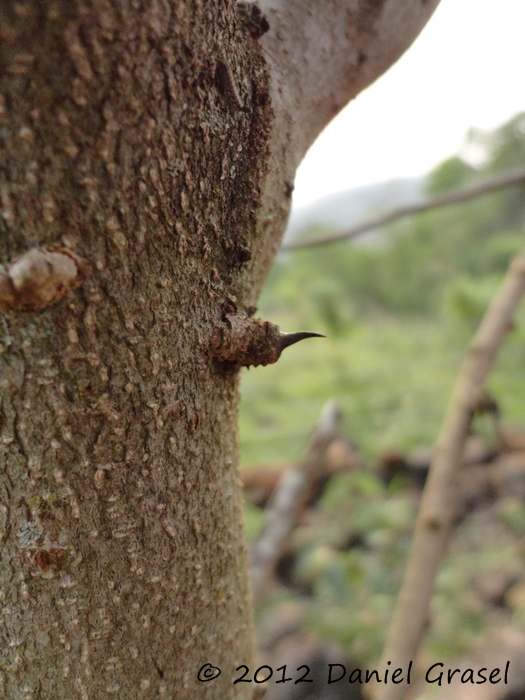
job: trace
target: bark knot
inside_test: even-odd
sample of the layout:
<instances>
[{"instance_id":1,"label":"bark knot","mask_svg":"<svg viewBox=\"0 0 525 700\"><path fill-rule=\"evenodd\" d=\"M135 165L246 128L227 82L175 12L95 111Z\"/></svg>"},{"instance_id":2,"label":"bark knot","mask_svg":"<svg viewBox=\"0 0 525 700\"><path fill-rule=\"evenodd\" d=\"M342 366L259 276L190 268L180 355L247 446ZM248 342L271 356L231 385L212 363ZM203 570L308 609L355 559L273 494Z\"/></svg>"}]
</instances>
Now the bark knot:
<instances>
[{"instance_id":1,"label":"bark knot","mask_svg":"<svg viewBox=\"0 0 525 700\"><path fill-rule=\"evenodd\" d=\"M89 271L88 264L71 251L65 248L58 247L49 249L34 248L15 259L5 266L0 266L0 311L5 313L21 311L40 311L61 300L67 293L81 285Z\"/></svg>"}]
</instances>

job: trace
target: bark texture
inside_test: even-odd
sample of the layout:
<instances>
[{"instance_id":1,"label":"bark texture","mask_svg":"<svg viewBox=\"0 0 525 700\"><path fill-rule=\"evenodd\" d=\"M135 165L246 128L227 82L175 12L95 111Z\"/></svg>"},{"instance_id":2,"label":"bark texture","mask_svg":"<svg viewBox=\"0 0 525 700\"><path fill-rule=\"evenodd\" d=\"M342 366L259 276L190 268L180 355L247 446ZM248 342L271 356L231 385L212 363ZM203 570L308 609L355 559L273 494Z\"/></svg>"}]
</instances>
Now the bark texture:
<instances>
[{"instance_id":1,"label":"bark texture","mask_svg":"<svg viewBox=\"0 0 525 700\"><path fill-rule=\"evenodd\" d=\"M238 664L251 664L252 636L237 458L237 372L228 371L208 354L209 335L233 306L250 316L286 222L296 164L321 126L349 98L346 92L326 107L324 93L298 103L297 78L303 71L297 40L322 41L324 12L336 70L330 72L327 51L322 52L324 83L334 83L334 96L346 80L355 94L378 70L356 77L355 37L363 35L377 48L386 7L416 13L394 45L407 47L434 7L432 1L289 3L297 16L268 6L269 32L257 42L254 27L246 27L232 0L7 0L0 5L0 262L6 269L32 249L54 251L85 262L92 272L63 300L40 311L18 311L0 315L0 483L0 696L11 699L192 698L251 698L252 684L231 684ZM219 679L200 684L196 673L206 662L223 669ZM392 60L391 36L386 35L381 70ZM338 10L349 31L330 34ZM296 32L306 18L310 29ZM309 24L317 16L317 36Z\"/></svg>"},{"instance_id":2,"label":"bark texture","mask_svg":"<svg viewBox=\"0 0 525 700\"><path fill-rule=\"evenodd\" d=\"M2 697L27 698L245 697L248 690L230 683L236 665L250 663L251 635L237 466L236 379L207 357L208 330L220 320L226 297L243 297L245 267L255 229L269 118L267 79L263 63L237 23L232 3L76 3L36 1L3 4L1 61L2 219L0 253L5 262L33 247L61 245L88 260L94 272L70 299L41 313L2 315L0 338L1 583L3 615L0 650ZM226 58L245 107L242 111L218 76ZM198 684L197 671L206 661L224 670L214 683Z\"/></svg>"}]
</instances>

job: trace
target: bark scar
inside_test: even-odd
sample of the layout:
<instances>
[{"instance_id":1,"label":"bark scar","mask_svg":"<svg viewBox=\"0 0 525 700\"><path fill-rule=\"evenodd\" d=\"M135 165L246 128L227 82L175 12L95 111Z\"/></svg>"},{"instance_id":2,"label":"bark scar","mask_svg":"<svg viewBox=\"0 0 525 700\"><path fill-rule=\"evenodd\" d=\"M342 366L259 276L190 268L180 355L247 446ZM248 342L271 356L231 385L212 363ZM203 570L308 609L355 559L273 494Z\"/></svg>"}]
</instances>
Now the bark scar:
<instances>
[{"instance_id":1,"label":"bark scar","mask_svg":"<svg viewBox=\"0 0 525 700\"><path fill-rule=\"evenodd\" d=\"M232 68L227 60L224 56L217 62L216 77L218 86L221 92L226 98L231 105L236 105L241 111L246 112L250 111L245 106L239 92L233 73Z\"/></svg>"},{"instance_id":2,"label":"bark scar","mask_svg":"<svg viewBox=\"0 0 525 700\"><path fill-rule=\"evenodd\" d=\"M61 247L51 248L34 248L12 261L6 266L0 266L0 312L5 313L23 311L40 311L61 300L66 294L80 286L89 272L89 267L85 261L68 249Z\"/></svg>"}]
</instances>

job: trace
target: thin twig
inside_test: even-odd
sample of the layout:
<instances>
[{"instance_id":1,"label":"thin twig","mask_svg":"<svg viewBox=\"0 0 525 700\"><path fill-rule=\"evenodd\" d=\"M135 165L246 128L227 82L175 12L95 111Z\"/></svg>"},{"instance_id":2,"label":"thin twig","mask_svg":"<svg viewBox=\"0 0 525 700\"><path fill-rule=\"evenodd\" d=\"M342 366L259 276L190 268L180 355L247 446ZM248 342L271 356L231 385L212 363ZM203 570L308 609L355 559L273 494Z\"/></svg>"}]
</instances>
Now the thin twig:
<instances>
[{"instance_id":1,"label":"thin twig","mask_svg":"<svg viewBox=\"0 0 525 700\"><path fill-rule=\"evenodd\" d=\"M317 237L296 240L282 245L281 251L295 250L324 245L356 237L371 230L378 228L404 217L434 209L464 202L504 188L525 183L525 170L521 169L487 181L480 185L457 191L452 191L420 203L400 207L374 219L364 222L344 231Z\"/></svg>"},{"instance_id":2,"label":"thin twig","mask_svg":"<svg viewBox=\"0 0 525 700\"><path fill-rule=\"evenodd\" d=\"M416 523L413 541L403 581L392 618L380 667L403 668L405 681L408 663L415 658L427 618L429 604L434 586L434 581L447 539L453 515L454 489L454 477L461 460L473 413L474 406L507 332L511 327L512 316L525 289L525 249L513 260L500 288L491 303L469 347L458 376L450 404L439 436L436 442L431 465ZM378 700L401 700L405 697L406 683L387 683L376 687L374 697Z\"/></svg>"},{"instance_id":3,"label":"thin twig","mask_svg":"<svg viewBox=\"0 0 525 700\"><path fill-rule=\"evenodd\" d=\"M255 604L263 597L287 538L293 529L302 510L308 501L311 491L324 465L326 452L331 442L336 436L340 418L340 410L336 403L331 401L324 406L318 423L299 466L284 473L266 510L265 527L259 539L253 547L250 559L250 572L253 597Z\"/></svg>"}]
</instances>

